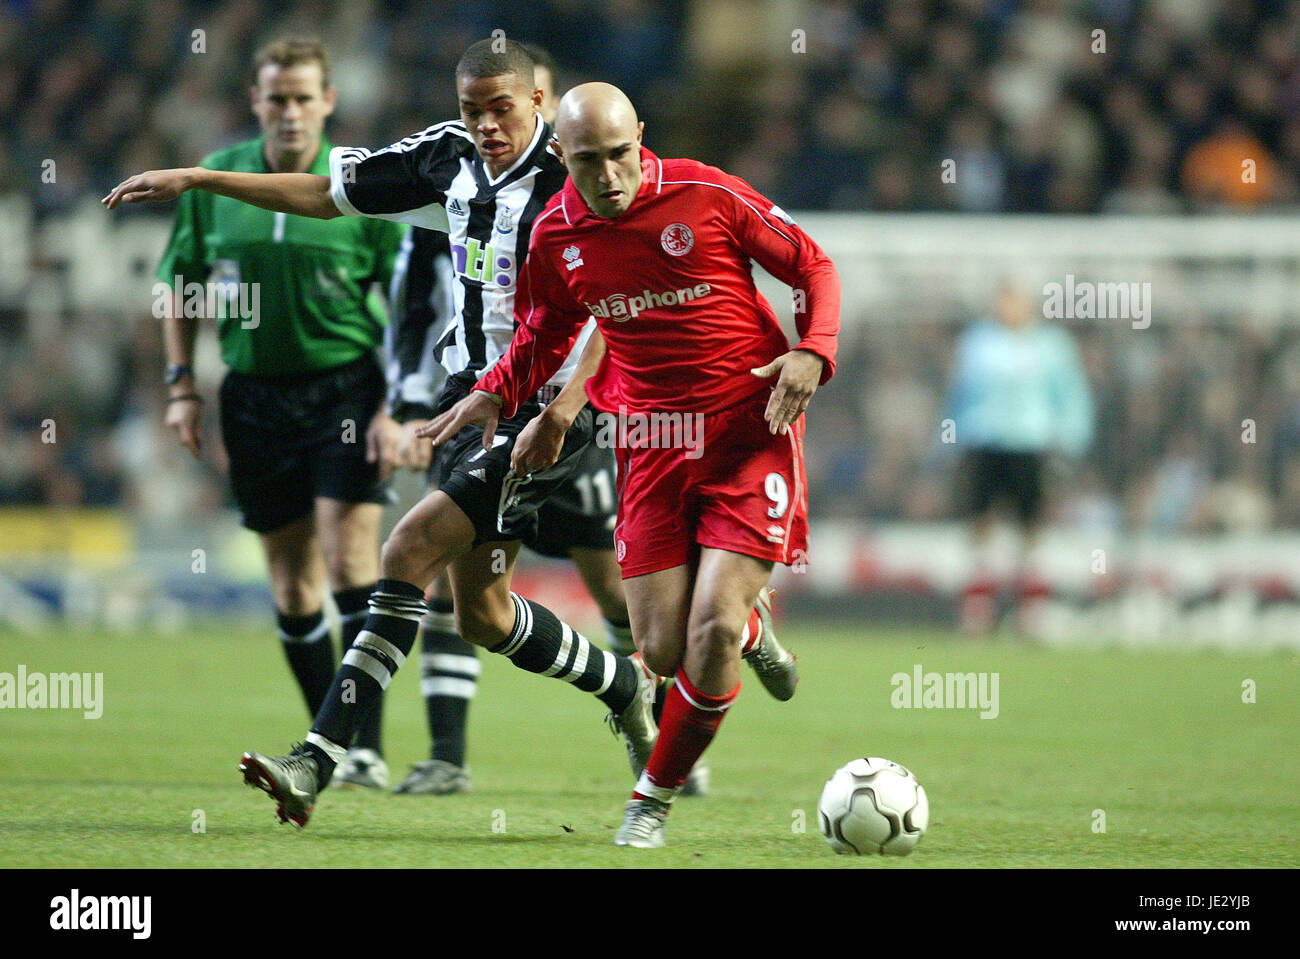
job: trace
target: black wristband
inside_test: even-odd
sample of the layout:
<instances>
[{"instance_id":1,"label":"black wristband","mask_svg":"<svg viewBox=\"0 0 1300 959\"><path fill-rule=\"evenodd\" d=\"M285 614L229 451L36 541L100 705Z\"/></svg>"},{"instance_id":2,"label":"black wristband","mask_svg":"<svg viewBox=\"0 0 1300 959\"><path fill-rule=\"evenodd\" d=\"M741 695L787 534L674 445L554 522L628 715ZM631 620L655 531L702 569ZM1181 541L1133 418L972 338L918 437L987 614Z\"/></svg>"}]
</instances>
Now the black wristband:
<instances>
[{"instance_id":1,"label":"black wristband","mask_svg":"<svg viewBox=\"0 0 1300 959\"><path fill-rule=\"evenodd\" d=\"M200 403L204 402L203 397L196 393L189 393L167 398L169 399L165 402L168 404L179 401L195 401Z\"/></svg>"}]
</instances>

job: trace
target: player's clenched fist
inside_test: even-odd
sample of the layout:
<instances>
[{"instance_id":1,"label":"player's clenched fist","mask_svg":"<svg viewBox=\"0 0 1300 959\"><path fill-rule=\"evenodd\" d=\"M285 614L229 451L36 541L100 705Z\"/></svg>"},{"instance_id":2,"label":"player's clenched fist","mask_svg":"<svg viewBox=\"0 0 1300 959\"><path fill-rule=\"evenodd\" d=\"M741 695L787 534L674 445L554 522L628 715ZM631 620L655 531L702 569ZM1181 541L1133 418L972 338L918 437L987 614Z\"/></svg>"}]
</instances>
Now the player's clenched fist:
<instances>
[{"instance_id":1,"label":"player's clenched fist","mask_svg":"<svg viewBox=\"0 0 1300 959\"><path fill-rule=\"evenodd\" d=\"M492 448L502 400L500 396L479 390L475 390L444 413L417 430L415 436L432 439L432 447L437 447L450 440L466 426L479 425L483 427L482 444L485 450Z\"/></svg>"},{"instance_id":2,"label":"player's clenched fist","mask_svg":"<svg viewBox=\"0 0 1300 959\"><path fill-rule=\"evenodd\" d=\"M101 201L110 210L115 208L119 203L151 202L167 202L175 199L190 186L190 170L182 168L157 171L148 171L128 178L112 189Z\"/></svg>"},{"instance_id":3,"label":"player's clenched fist","mask_svg":"<svg viewBox=\"0 0 1300 959\"><path fill-rule=\"evenodd\" d=\"M780 376L767 405L764 416L772 434L786 434L789 428L808 407L811 398L818 386L824 367L824 359L808 350L795 349L786 353L764 366L750 370L758 378L769 378L779 372Z\"/></svg>"}]
</instances>

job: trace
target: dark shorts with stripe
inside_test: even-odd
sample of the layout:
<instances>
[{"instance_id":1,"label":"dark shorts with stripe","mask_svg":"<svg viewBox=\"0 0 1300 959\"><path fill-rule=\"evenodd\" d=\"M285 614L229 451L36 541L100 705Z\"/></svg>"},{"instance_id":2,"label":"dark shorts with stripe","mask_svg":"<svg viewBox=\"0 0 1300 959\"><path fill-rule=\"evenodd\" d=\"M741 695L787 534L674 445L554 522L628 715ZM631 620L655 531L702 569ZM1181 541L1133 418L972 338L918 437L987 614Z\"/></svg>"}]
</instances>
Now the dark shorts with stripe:
<instances>
[{"instance_id":1,"label":"dark shorts with stripe","mask_svg":"<svg viewBox=\"0 0 1300 959\"><path fill-rule=\"evenodd\" d=\"M990 449L972 449L966 455L964 474L966 478L968 507L971 514L977 516L987 512L1000 501L1006 501L1011 505L1020 522L1027 525L1035 523L1041 517L1044 495L1043 472L1045 458L1043 454L1027 452L1013 452Z\"/></svg>"},{"instance_id":2,"label":"dark shorts with stripe","mask_svg":"<svg viewBox=\"0 0 1300 959\"><path fill-rule=\"evenodd\" d=\"M614 547L613 531L617 522L617 468L613 446L603 446L593 441L582 452L572 474L539 509L536 535L523 542L532 551L547 557L569 558L572 548L613 551ZM601 419L609 414L595 413L595 422L598 436Z\"/></svg>"},{"instance_id":3,"label":"dark shorts with stripe","mask_svg":"<svg viewBox=\"0 0 1300 959\"><path fill-rule=\"evenodd\" d=\"M578 471L595 432L594 409L585 406L567 432L556 464L525 477L510 475L510 461L516 436L543 408L533 399L522 405L515 417L499 421L492 450L482 449L482 428L475 426L465 428L439 450L430 466L429 483L446 493L469 518L475 529L475 547L485 542L518 540L527 543L537 541L540 510ZM470 392L476 380L472 370L449 377L438 400L437 413L444 412Z\"/></svg>"},{"instance_id":4,"label":"dark shorts with stripe","mask_svg":"<svg viewBox=\"0 0 1300 959\"><path fill-rule=\"evenodd\" d=\"M390 503L388 484L379 480L377 464L366 463L366 432L385 395L385 379L375 357L370 353L352 362L328 370L287 377L262 377L229 371L220 388L220 414L222 433L228 455L233 493L247 528L259 533L268 533L310 514L318 496L350 503Z\"/></svg>"}]
</instances>

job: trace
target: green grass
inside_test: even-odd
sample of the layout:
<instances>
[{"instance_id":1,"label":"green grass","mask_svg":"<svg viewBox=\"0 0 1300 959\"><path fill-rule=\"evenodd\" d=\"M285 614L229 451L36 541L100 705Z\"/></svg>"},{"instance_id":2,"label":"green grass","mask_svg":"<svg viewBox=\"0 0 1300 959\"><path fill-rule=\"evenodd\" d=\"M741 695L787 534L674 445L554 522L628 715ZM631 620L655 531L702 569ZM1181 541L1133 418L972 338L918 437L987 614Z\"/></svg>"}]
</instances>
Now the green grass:
<instances>
[{"instance_id":1,"label":"green grass","mask_svg":"<svg viewBox=\"0 0 1300 959\"><path fill-rule=\"evenodd\" d=\"M1300 864L1295 792L1300 776L1300 688L1294 652L1252 656L1209 653L1049 650L1010 644L974 644L937 634L786 629L784 638L800 655L802 686L789 705L770 701L752 675L708 755L715 789L709 798L680 801L669 822L666 850L621 850L610 845L631 783L622 746L603 726L600 704L564 684L530 676L489 655L469 729L475 793L445 799L329 790L305 832L274 824L270 800L242 785L235 764L246 747L278 753L306 731L306 717L273 637L245 630L208 630L185 638L0 634L0 670L104 672L105 708L98 721L60 710L0 710L0 867L543 866L646 866L892 868L961 867L1293 867ZM833 856L817 831L815 802L831 771L859 755L881 755L912 767L932 797L931 827L915 855L901 860ZM983 721L974 710L893 709L889 677L919 663L927 670L999 673L1000 715ZM390 690L386 721L387 755L397 777L426 750L415 658ZM1242 703L1242 682L1257 685L1257 703ZM1094 810L1105 811L1105 833L1094 832ZM195 810L201 810L207 831L193 832Z\"/></svg>"}]
</instances>

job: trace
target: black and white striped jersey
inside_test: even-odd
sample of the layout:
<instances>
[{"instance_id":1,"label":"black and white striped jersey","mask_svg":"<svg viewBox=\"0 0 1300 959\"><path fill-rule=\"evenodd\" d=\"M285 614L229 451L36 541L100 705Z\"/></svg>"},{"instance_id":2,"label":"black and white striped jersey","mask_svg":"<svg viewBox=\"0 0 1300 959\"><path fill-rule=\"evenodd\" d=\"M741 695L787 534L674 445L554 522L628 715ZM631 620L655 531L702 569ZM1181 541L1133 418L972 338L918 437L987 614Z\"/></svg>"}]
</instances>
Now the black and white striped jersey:
<instances>
[{"instance_id":1,"label":"black and white striped jersey","mask_svg":"<svg viewBox=\"0 0 1300 959\"><path fill-rule=\"evenodd\" d=\"M394 220L447 234L452 280L452 316L445 330L437 335L435 354L449 374L471 369L480 376L505 353L514 334L514 297L519 266L525 259L534 220L565 181L566 170L549 146L552 130L539 116L533 139L519 160L497 178L490 177L461 120L442 122L374 153L363 148L335 147L330 154L331 196L343 214ZM591 323L560 370L548 383L560 386L568 380L589 334ZM431 268L431 262L407 259L406 270ZM414 330L399 331L403 340L425 339ZM427 311L412 321L436 323ZM394 322L404 322L399 299Z\"/></svg>"},{"instance_id":2,"label":"black and white striped jersey","mask_svg":"<svg viewBox=\"0 0 1300 959\"><path fill-rule=\"evenodd\" d=\"M447 344L455 335L454 283L448 239L445 233L415 227L407 232L395 260L389 296L390 320L385 330L385 351L387 358L388 403L390 415L402 422L414 418L432 418L438 394L446 378L441 356Z\"/></svg>"}]
</instances>

